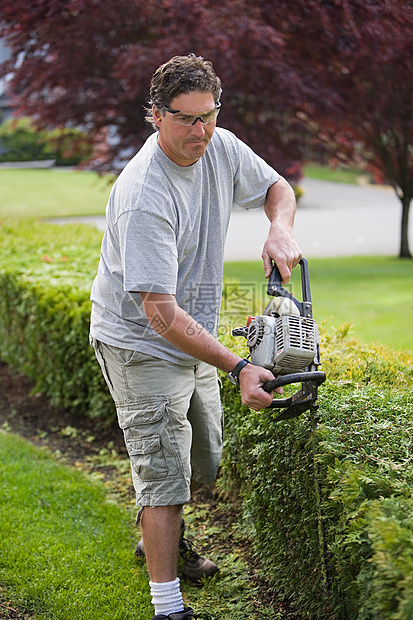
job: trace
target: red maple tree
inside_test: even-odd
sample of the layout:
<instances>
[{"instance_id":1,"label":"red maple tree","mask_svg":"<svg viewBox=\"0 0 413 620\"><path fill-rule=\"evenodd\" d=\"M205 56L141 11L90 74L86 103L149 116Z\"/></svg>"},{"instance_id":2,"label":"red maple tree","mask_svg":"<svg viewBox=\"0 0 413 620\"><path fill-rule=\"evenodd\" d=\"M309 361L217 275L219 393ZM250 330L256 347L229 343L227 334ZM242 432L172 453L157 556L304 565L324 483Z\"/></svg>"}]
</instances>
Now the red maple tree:
<instances>
[{"instance_id":1,"label":"red maple tree","mask_svg":"<svg viewBox=\"0 0 413 620\"><path fill-rule=\"evenodd\" d=\"M277 0L277 11L272 10L275 4L270 0L262 0L262 19L281 32L288 48L288 62L295 67L301 67L300 89L304 89L298 109L334 159L348 163L366 162L378 180L390 183L400 199L402 207L400 257L411 258L408 237L408 224L410 204L413 197L413 4L408 0L308 0L300 3L300 10L291 11L291 3L286 0Z\"/></svg>"},{"instance_id":2,"label":"red maple tree","mask_svg":"<svg viewBox=\"0 0 413 620\"><path fill-rule=\"evenodd\" d=\"M104 147L98 151L97 162L102 169L108 169L137 150L150 131L144 122L144 111L150 78L154 70L173 55L194 52L211 60L223 83L223 106L218 122L236 133L293 183L300 179L302 162L320 152L328 152L332 157L348 162L367 160L375 172L392 184L402 202L402 226L400 256L411 257L407 235L410 203L413 195L412 114L413 74L413 6L409 0L222 0L86 0L43 0L32 4L22 0L0 0L2 19L0 33L11 47L12 55L2 72L14 72L11 86L21 112L36 118L41 125L83 126Z\"/></svg>"},{"instance_id":3,"label":"red maple tree","mask_svg":"<svg viewBox=\"0 0 413 620\"><path fill-rule=\"evenodd\" d=\"M147 100L150 78L157 67L174 55L195 52L211 60L223 82L223 109L219 122L235 132L293 182L300 178L301 140L290 132L289 136L281 130L288 125L288 114L282 109L280 124L271 128L260 116L266 81L274 79L274 68L282 63L281 42L277 34L257 20L255 4L237 0L229 0L224 3L212 0L132 0L44 0L35 4L17 0L3 3L1 31L12 51L12 56L2 70L14 73L11 88L19 113L31 116L42 126L57 125L73 125L86 127L95 139L106 146L98 151L100 169L110 169L115 161L127 157L139 148L150 131L144 122L144 107ZM262 92L254 103L252 95L251 79ZM289 85L280 70L280 93ZM273 104L265 100L267 108Z\"/></svg>"}]
</instances>

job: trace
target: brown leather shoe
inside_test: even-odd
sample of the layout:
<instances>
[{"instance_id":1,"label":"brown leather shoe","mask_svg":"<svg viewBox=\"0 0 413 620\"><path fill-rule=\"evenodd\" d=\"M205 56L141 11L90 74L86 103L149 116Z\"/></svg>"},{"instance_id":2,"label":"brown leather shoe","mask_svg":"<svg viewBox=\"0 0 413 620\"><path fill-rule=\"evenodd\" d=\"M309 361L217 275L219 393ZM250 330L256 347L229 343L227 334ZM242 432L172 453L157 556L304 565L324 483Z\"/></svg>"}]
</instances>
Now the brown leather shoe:
<instances>
[{"instance_id":1,"label":"brown leather shoe","mask_svg":"<svg viewBox=\"0 0 413 620\"><path fill-rule=\"evenodd\" d=\"M183 575L189 579L196 580L211 576L218 572L219 570L218 566L210 560L198 554L194 549L191 542L186 539L183 535L185 524L182 530L182 534L179 543L179 555L181 562Z\"/></svg>"},{"instance_id":2,"label":"brown leather shoe","mask_svg":"<svg viewBox=\"0 0 413 620\"><path fill-rule=\"evenodd\" d=\"M219 571L218 566L210 560L200 555L194 550L191 542L184 537L185 527L184 519L181 519L181 527L179 545L179 555L181 562L182 574L189 579L194 580L199 580L205 577L210 577ZM138 543L135 549L135 556L145 556L145 552L143 540L141 539Z\"/></svg>"}]
</instances>

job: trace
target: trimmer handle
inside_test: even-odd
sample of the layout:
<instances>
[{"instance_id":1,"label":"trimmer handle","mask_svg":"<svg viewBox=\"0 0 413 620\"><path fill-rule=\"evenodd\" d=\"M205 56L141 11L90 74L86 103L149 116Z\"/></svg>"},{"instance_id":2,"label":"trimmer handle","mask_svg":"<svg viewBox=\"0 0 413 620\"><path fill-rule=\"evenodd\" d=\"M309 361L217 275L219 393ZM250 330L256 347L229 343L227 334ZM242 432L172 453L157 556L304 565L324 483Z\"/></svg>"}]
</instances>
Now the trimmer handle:
<instances>
[{"instance_id":1,"label":"trimmer handle","mask_svg":"<svg viewBox=\"0 0 413 620\"><path fill-rule=\"evenodd\" d=\"M301 274L302 302L298 301L293 295L282 286L281 274L276 264L274 263L268 282L267 293L270 296L283 297L291 299L299 309L301 316L312 317L312 313L311 294L309 278L308 263L306 258L302 257L299 262Z\"/></svg>"},{"instance_id":2,"label":"trimmer handle","mask_svg":"<svg viewBox=\"0 0 413 620\"><path fill-rule=\"evenodd\" d=\"M321 371L313 371L307 372L294 373L277 377L265 383L262 387L267 393L269 393L279 387L290 384L296 383L313 382L319 385L326 380L326 374Z\"/></svg>"},{"instance_id":3,"label":"trimmer handle","mask_svg":"<svg viewBox=\"0 0 413 620\"><path fill-rule=\"evenodd\" d=\"M268 287L267 294L273 296L284 296L286 291L283 286L280 272L276 264L274 263L269 279L268 283Z\"/></svg>"},{"instance_id":4,"label":"trimmer handle","mask_svg":"<svg viewBox=\"0 0 413 620\"><path fill-rule=\"evenodd\" d=\"M287 384L302 382L302 386L300 390L290 397L282 399L274 399L269 407L271 409L284 409L275 419L275 421L285 420L297 417L309 409L314 409L317 398L317 386L325 381L326 377L325 373L320 371L307 371L309 372L295 373L278 377L264 384L263 389L268 392Z\"/></svg>"}]
</instances>

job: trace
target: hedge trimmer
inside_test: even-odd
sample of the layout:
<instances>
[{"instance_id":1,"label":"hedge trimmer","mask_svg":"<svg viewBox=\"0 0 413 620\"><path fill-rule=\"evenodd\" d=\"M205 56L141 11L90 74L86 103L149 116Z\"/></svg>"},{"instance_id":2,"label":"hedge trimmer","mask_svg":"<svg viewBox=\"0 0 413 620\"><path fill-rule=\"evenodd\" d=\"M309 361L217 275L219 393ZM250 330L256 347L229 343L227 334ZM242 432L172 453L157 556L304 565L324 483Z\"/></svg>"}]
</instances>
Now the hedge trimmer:
<instances>
[{"instance_id":1,"label":"hedge trimmer","mask_svg":"<svg viewBox=\"0 0 413 620\"><path fill-rule=\"evenodd\" d=\"M303 302L299 301L283 287L279 270L275 264L268 282L267 294L273 297L264 310L261 316L249 317L246 327L237 328L232 331L233 336L242 336L246 338L252 364L268 368L274 375L274 379L264 384L263 389L268 392L287 384L302 383L301 389L290 397L274 399L270 407L284 410L276 417L276 421L290 419L298 416L310 409L314 410L318 386L326 380L325 373L317 370L320 363L318 327L312 316L312 305L307 260L303 257L300 261L302 293Z\"/></svg>"}]
</instances>

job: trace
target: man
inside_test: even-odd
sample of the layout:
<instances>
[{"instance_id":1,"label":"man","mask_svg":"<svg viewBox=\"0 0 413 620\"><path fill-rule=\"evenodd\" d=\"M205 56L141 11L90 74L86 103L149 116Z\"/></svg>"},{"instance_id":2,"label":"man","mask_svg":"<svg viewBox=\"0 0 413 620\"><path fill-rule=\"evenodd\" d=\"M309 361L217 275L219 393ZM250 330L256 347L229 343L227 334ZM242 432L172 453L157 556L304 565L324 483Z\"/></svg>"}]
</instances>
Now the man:
<instances>
[{"instance_id":1,"label":"man","mask_svg":"<svg viewBox=\"0 0 413 620\"><path fill-rule=\"evenodd\" d=\"M183 534L182 507L191 498L191 482L207 484L214 482L222 452L222 414L216 368L226 371L233 382L239 382L243 403L256 411L269 405L274 397L263 390L262 385L273 378L271 372L241 359L216 340L221 299L224 243L233 204L248 208L264 207L271 224L262 255L267 278L275 260L285 283L302 255L292 235L295 206L294 193L286 181L231 133L216 127L221 90L220 81L209 62L192 54L173 58L156 71L151 82L148 119L156 130L125 168L112 189L106 212L107 221L98 273L92 289L91 340L116 406L130 458L142 532L137 552L146 556L155 613L152 620L189 620L195 616L191 607L184 608L177 572L178 552L191 564ZM195 577L211 574L218 569L215 564L195 554Z\"/></svg>"}]
</instances>

